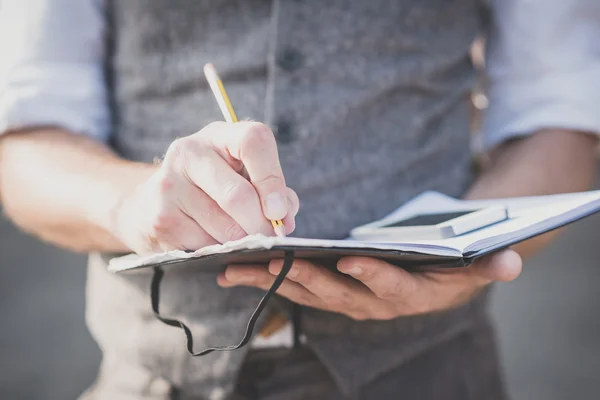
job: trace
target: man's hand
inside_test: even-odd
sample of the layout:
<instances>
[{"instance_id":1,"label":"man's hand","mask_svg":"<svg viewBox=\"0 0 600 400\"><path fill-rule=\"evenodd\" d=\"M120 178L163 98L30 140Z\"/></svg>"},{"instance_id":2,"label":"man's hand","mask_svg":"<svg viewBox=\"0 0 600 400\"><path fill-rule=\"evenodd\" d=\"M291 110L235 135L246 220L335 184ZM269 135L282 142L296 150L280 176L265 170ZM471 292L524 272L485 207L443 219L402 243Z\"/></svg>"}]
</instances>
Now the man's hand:
<instances>
[{"instance_id":1,"label":"man's hand","mask_svg":"<svg viewBox=\"0 0 600 400\"><path fill-rule=\"evenodd\" d=\"M163 251L174 249L196 250L207 245L239 239L249 234L260 233L273 236L274 230L269 220L283 220L287 235L294 230L294 219L299 207L298 197L286 184L279 161L275 137L266 125L254 122L227 123L215 121L197 133L173 142L156 172L124 197L117 208L114 235L131 249L139 253Z\"/></svg>"},{"instance_id":2,"label":"man's hand","mask_svg":"<svg viewBox=\"0 0 600 400\"><path fill-rule=\"evenodd\" d=\"M512 250L505 250L482 258L466 268L440 270L412 273L400 268L372 258L360 257L342 258L336 266L341 274L303 260L296 261L279 290L279 294L299 304L343 314L357 320L387 320L402 316L423 314L452 308L468 302L481 288L494 281L511 281L521 273L522 262L520 256ZM230 266L218 279L219 284L224 287L241 285L254 286L267 290L272 284L277 274L282 270L282 260L272 261L267 270L266 266Z\"/></svg>"},{"instance_id":3,"label":"man's hand","mask_svg":"<svg viewBox=\"0 0 600 400\"><path fill-rule=\"evenodd\" d=\"M53 128L40 128L11 132L0 137L0 198L4 211L20 227L51 243L77 251L127 252L132 250L140 253L173 249L197 249L206 245L239 238L254 233L275 234L268 219L282 219L288 234L294 229L294 219L298 209L298 198L292 190L286 187L273 134L266 125L254 122L227 123L215 121L196 134L174 141L160 166L122 159L103 144L88 137Z\"/></svg>"},{"instance_id":4,"label":"man's hand","mask_svg":"<svg viewBox=\"0 0 600 400\"><path fill-rule=\"evenodd\" d=\"M467 302L482 288L494 281L511 281L520 274L522 266L521 255L530 255L549 242L550 237L546 235L515 245L515 251L507 250L490 255L463 269L452 269L421 272L410 272L375 259L351 257L340 260L337 267L343 275L305 261L297 261L278 293L297 303L344 314L356 319L385 319L445 310ZM470 199L494 198L549 194L587 190L594 180L596 137L584 133L553 130L546 130L523 139L510 142L497 148L492 155L492 163L465 196ZM268 289L283 264L279 261L263 267L231 266L217 279L220 285L225 287L248 285Z\"/></svg>"}]
</instances>

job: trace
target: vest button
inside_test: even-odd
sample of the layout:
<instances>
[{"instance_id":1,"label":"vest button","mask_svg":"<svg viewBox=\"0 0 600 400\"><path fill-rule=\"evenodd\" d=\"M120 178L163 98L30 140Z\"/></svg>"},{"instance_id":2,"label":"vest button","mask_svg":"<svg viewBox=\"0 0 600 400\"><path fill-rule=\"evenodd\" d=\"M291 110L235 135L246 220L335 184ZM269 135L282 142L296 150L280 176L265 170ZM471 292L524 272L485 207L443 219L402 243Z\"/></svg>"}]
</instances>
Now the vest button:
<instances>
[{"instance_id":1,"label":"vest button","mask_svg":"<svg viewBox=\"0 0 600 400\"><path fill-rule=\"evenodd\" d=\"M285 119L281 119L277 121L275 128L275 136L278 143L285 144L290 144L293 140L292 123Z\"/></svg>"},{"instance_id":2,"label":"vest button","mask_svg":"<svg viewBox=\"0 0 600 400\"><path fill-rule=\"evenodd\" d=\"M278 65L283 69L288 71L292 71L298 69L302 64L303 59L303 55L297 50L291 47L286 47L278 51L276 55L276 60Z\"/></svg>"}]
</instances>

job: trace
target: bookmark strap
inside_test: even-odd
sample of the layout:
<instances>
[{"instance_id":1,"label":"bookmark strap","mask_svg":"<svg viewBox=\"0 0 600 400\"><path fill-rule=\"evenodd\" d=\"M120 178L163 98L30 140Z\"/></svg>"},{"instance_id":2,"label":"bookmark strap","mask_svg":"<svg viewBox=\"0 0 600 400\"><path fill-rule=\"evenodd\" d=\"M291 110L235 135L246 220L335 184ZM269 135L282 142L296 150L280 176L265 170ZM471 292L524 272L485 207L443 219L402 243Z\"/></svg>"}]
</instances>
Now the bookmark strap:
<instances>
[{"instance_id":1,"label":"bookmark strap","mask_svg":"<svg viewBox=\"0 0 600 400\"><path fill-rule=\"evenodd\" d=\"M271 286L260 301L251 316L248 322L245 333L239 344L207 348L198 352L194 352L193 336L190 329L181 321L161 316L159 312L160 286L164 273L162 267L154 267L153 277L151 283L151 303L154 314L158 320L170 326L181 328L185 332L187 350L191 356L202 356L217 351L230 351L238 349L245 346L251 340L255 326L262 312L270 299L275 293L282 283L290 270L294 260L294 252L288 249L284 254L284 260L282 269Z\"/></svg>"}]
</instances>

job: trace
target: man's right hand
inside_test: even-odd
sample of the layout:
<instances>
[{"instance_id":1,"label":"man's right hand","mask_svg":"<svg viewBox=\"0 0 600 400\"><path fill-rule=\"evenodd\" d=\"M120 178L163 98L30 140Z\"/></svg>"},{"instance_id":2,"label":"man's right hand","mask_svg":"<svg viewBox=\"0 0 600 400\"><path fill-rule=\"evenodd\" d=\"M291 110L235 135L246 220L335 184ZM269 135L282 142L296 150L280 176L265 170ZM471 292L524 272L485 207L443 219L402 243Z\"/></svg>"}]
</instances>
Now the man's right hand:
<instances>
[{"instance_id":1,"label":"man's right hand","mask_svg":"<svg viewBox=\"0 0 600 400\"><path fill-rule=\"evenodd\" d=\"M192 135L174 141L168 150L161 165L148 179L122 197L116 210L114 235L133 251L140 253L156 252L177 249L195 250L208 245L239 239L249 234L260 233L273 236L274 230L269 220L283 220L287 235L295 228L294 219L299 207L297 194L286 185L280 164L274 135L266 125L255 122L242 122L236 123L214 122Z\"/></svg>"}]
</instances>

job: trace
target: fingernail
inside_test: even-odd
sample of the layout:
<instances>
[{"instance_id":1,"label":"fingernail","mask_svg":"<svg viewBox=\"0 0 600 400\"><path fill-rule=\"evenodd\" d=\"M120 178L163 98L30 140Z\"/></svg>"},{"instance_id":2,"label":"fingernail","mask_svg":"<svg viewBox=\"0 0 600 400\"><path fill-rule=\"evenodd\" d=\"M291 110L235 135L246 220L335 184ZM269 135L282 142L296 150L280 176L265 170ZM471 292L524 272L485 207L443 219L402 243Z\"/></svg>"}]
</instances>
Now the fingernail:
<instances>
[{"instance_id":1,"label":"fingernail","mask_svg":"<svg viewBox=\"0 0 600 400\"><path fill-rule=\"evenodd\" d=\"M275 220L283 218L287 213L287 206L284 198L279 192L275 192L268 195L266 199L266 217L270 219Z\"/></svg>"},{"instance_id":2,"label":"fingernail","mask_svg":"<svg viewBox=\"0 0 600 400\"><path fill-rule=\"evenodd\" d=\"M354 266L353 267L344 272L347 274L354 275L360 275L363 271L362 267Z\"/></svg>"},{"instance_id":3,"label":"fingernail","mask_svg":"<svg viewBox=\"0 0 600 400\"><path fill-rule=\"evenodd\" d=\"M296 267L292 267L289 272L288 271L287 277L292 278L296 278L298 276L299 272L297 268Z\"/></svg>"}]
</instances>

